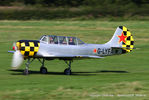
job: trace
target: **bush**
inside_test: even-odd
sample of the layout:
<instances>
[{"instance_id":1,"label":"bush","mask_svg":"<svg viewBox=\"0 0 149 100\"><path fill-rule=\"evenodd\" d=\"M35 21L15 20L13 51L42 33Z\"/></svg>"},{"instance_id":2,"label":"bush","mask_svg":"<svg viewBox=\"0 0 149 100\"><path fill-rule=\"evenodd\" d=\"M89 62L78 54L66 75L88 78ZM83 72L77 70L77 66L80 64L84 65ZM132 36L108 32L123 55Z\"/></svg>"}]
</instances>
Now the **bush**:
<instances>
[{"instance_id":1,"label":"bush","mask_svg":"<svg viewBox=\"0 0 149 100\"><path fill-rule=\"evenodd\" d=\"M120 5L116 6L114 4L101 6L99 6L101 5L92 7L88 6L85 6L77 8L25 8L21 8L9 9L11 8L4 9L0 9L0 20L32 20L32 19L36 20L47 19L47 20L52 19L56 19L73 18L85 16L85 18L100 18L112 16L115 17L124 17L141 16L147 16L149 15L148 10L149 10L149 6L148 5L144 5L144 6L139 8L135 5L132 3L129 4L124 6Z\"/></svg>"}]
</instances>

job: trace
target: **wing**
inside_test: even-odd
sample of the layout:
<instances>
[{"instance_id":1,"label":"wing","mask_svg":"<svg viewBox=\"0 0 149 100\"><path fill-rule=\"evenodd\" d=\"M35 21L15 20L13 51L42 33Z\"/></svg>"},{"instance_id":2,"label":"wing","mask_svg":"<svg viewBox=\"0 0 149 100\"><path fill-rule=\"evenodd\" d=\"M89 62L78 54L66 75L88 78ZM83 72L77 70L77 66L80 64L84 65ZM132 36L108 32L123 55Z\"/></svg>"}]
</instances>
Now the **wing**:
<instances>
[{"instance_id":1,"label":"wing","mask_svg":"<svg viewBox=\"0 0 149 100\"><path fill-rule=\"evenodd\" d=\"M105 58L103 57L98 56L86 55L55 55L51 56L48 57L50 57L63 58Z\"/></svg>"},{"instance_id":2,"label":"wing","mask_svg":"<svg viewBox=\"0 0 149 100\"><path fill-rule=\"evenodd\" d=\"M37 52L36 56L39 57L43 58L56 59L54 58L63 59L68 59L66 58L71 59L75 59L73 58L77 59L90 58L104 58L99 56L93 55L82 55L68 54L62 54L57 52L53 52L52 54L52 52L48 52L45 50L41 50Z\"/></svg>"},{"instance_id":3,"label":"wing","mask_svg":"<svg viewBox=\"0 0 149 100\"><path fill-rule=\"evenodd\" d=\"M59 54L55 55L51 55L46 53L43 53L39 55L38 53L38 56L45 58L43 57L48 58L105 58L103 57L90 55L63 55ZM10 53L14 53L16 51L7 51Z\"/></svg>"},{"instance_id":4,"label":"wing","mask_svg":"<svg viewBox=\"0 0 149 100\"><path fill-rule=\"evenodd\" d=\"M103 57L90 55L72 55L58 54L51 54L44 52L40 53L42 52L38 53L37 52L37 56L41 57L45 58L43 57L48 58L105 58Z\"/></svg>"}]
</instances>

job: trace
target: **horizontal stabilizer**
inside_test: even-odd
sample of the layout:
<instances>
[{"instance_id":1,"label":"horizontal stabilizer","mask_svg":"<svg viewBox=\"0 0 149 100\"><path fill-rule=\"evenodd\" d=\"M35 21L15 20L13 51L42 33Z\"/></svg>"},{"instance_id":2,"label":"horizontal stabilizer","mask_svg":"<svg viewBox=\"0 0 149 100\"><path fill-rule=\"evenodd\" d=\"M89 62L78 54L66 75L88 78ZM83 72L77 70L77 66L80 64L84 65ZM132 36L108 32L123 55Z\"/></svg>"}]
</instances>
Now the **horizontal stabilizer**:
<instances>
[{"instance_id":1,"label":"horizontal stabilizer","mask_svg":"<svg viewBox=\"0 0 149 100\"><path fill-rule=\"evenodd\" d=\"M136 48L124 47L110 47L113 49L136 49Z\"/></svg>"}]
</instances>

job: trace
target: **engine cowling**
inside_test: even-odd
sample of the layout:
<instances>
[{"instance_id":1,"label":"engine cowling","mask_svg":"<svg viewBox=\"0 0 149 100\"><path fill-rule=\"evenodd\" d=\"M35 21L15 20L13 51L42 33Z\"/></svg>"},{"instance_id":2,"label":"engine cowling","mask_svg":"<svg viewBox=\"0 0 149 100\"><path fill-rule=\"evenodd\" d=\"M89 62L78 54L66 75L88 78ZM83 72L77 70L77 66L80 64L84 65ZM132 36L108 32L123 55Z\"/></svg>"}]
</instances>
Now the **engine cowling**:
<instances>
[{"instance_id":1,"label":"engine cowling","mask_svg":"<svg viewBox=\"0 0 149 100\"><path fill-rule=\"evenodd\" d=\"M31 57L35 56L38 51L40 46L40 42L37 40L19 40L19 42L18 40L16 44L17 50L20 50L21 54L25 57Z\"/></svg>"}]
</instances>

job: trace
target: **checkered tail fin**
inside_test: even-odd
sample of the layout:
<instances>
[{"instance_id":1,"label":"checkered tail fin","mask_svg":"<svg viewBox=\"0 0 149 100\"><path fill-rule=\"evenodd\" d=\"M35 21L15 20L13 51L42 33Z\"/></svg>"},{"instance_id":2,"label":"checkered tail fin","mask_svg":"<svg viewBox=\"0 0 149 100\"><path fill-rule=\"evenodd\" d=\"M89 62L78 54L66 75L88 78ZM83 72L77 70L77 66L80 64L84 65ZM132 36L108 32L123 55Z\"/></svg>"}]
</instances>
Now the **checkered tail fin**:
<instances>
[{"instance_id":1,"label":"checkered tail fin","mask_svg":"<svg viewBox=\"0 0 149 100\"><path fill-rule=\"evenodd\" d=\"M124 50L122 51L128 52L132 51L134 48L134 39L130 31L124 26L121 26L117 27L117 28L112 38L107 44L111 46L110 47L118 48L122 48Z\"/></svg>"}]
</instances>

